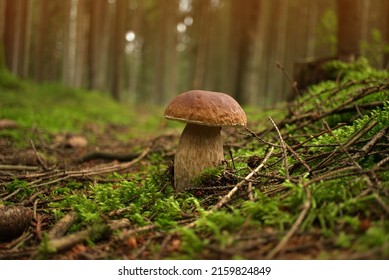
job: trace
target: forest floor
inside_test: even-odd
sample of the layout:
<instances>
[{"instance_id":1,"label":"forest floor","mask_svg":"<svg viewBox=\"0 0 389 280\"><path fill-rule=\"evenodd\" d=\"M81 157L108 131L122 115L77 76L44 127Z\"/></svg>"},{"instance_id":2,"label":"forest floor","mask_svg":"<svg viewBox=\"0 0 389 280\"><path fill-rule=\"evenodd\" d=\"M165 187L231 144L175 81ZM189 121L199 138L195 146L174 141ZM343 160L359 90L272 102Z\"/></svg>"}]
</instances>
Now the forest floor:
<instances>
[{"instance_id":1,"label":"forest floor","mask_svg":"<svg viewBox=\"0 0 389 280\"><path fill-rule=\"evenodd\" d=\"M175 195L172 185L172 166L175 150L184 125L164 120L162 108L118 105L101 94L70 89L57 85L37 85L16 79L4 73L0 77L1 100L0 123L0 259L389 259L389 253L389 84L389 73L372 69L363 61L350 65L339 63L328 64L335 78L313 86L293 103L280 105L270 110L246 108L249 123L247 129L226 128L223 132L226 161L223 165L206 171L196 181L196 189Z\"/></svg>"}]
</instances>

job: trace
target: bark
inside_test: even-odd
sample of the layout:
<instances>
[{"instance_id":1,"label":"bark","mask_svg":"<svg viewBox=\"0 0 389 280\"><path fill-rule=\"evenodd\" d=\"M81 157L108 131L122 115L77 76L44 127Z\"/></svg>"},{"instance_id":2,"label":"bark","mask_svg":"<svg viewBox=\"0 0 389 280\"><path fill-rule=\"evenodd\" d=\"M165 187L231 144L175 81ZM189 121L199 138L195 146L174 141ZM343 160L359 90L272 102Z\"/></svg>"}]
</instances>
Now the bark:
<instances>
[{"instance_id":1,"label":"bark","mask_svg":"<svg viewBox=\"0 0 389 280\"><path fill-rule=\"evenodd\" d=\"M78 11L79 5L79 0L71 0L68 9L68 28L66 33L66 37L67 49L65 53L65 58L63 64L63 82L67 85L72 86L76 86L77 66L77 38L78 25L79 9Z\"/></svg>"},{"instance_id":2,"label":"bark","mask_svg":"<svg viewBox=\"0 0 389 280\"><path fill-rule=\"evenodd\" d=\"M362 0L338 0L337 4L338 10L338 31L337 36L338 40L337 45L338 59L348 62L355 60L360 54L361 28L362 17L361 8Z\"/></svg>"},{"instance_id":3,"label":"bark","mask_svg":"<svg viewBox=\"0 0 389 280\"><path fill-rule=\"evenodd\" d=\"M155 91L155 102L158 104L163 104L177 94L175 91L176 83L176 58L177 54L176 47L177 42L175 29L177 24L176 17L176 12L178 4L177 1L170 0L166 2L162 1L157 2L159 3L158 9L160 12L157 23L159 27L158 40L158 44L156 48L157 55L155 56L156 60L155 75L156 78L155 83L156 86Z\"/></svg>"},{"instance_id":4,"label":"bark","mask_svg":"<svg viewBox=\"0 0 389 280\"><path fill-rule=\"evenodd\" d=\"M195 89L202 89L204 85L207 61L207 57L209 45L209 39L211 20L211 16L210 11L209 2L204 0L195 1L197 5L196 9L198 14L198 21L196 29L196 35L197 43L195 47L195 59L193 83L192 87Z\"/></svg>"},{"instance_id":5,"label":"bark","mask_svg":"<svg viewBox=\"0 0 389 280\"><path fill-rule=\"evenodd\" d=\"M17 0L8 0L6 4L5 17L5 23L6 27L4 35L5 61L6 65L11 72L18 74L19 59L20 49L20 43L21 21L23 9L21 9L21 1Z\"/></svg>"},{"instance_id":6,"label":"bark","mask_svg":"<svg viewBox=\"0 0 389 280\"><path fill-rule=\"evenodd\" d=\"M114 24L114 40L113 52L112 75L112 82L111 91L112 97L116 100L120 100L121 83L122 79L123 66L125 46L126 21L127 5L127 0L116 0L116 12Z\"/></svg>"},{"instance_id":7,"label":"bark","mask_svg":"<svg viewBox=\"0 0 389 280\"><path fill-rule=\"evenodd\" d=\"M1 70L4 66L4 40L5 22L5 16L6 0L0 0L0 68Z\"/></svg>"},{"instance_id":8,"label":"bark","mask_svg":"<svg viewBox=\"0 0 389 280\"><path fill-rule=\"evenodd\" d=\"M247 88L247 75L251 69L256 67L250 63L254 50L253 48L258 25L259 12L259 6L260 2L257 0L249 0L247 1L233 1L231 8L231 51L233 64L230 70L231 72L231 79L234 85L233 96L241 103L248 103L250 102L248 94L249 92Z\"/></svg>"},{"instance_id":9,"label":"bark","mask_svg":"<svg viewBox=\"0 0 389 280\"><path fill-rule=\"evenodd\" d=\"M385 37L384 41L387 47L388 45L389 47L389 16L386 16L386 24L385 28L386 32L385 33ZM383 61L383 65L385 69L389 70L389 50L385 50L387 51L384 54ZM385 9L386 11L386 15L388 15L389 13L389 1L385 1L386 5Z\"/></svg>"},{"instance_id":10,"label":"bark","mask_svg":"<svg viewBox=\"0 0 389 280\"><path fill-rule=\"evenodd\" d=\"M99 0L97 1L90 1L90 14L88 43L87 64L87 85L89 89L95 89L104 90L106 89L105 68L105 62L107 58L108 50L108 45L107 12L107 2Z\"/></svg>"}]
</instances>

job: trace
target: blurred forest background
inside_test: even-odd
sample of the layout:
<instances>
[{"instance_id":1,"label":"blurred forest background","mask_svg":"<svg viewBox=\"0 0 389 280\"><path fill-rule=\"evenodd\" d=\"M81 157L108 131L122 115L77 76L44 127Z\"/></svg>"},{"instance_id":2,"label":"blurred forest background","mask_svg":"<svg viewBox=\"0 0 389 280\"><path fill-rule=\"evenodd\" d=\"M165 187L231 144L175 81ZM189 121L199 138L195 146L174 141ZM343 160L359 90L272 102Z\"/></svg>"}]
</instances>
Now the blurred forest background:
<instances>
[{"instance_id":1,"label":"blurred forest background","mask_svg":"<svg viewBox=\"0 0 389 280\"><path fill-rule=\"evenodd\" d=\"M18 76L40 82L48 81L59 82L69 86L93 89L110 93L115 99L154 104L165 104L180 92L192 89L203 89L226 92L244 104L267 106L288 98L291 94L294 80L303 80L315 71L315 61L337 58L348 61L361 55L367 57L372 66L389 69L389 0L175 0L0 0L0 63ZM303 87L305 83L301 82L296 86Z\"/></svg>"}]
</instances>

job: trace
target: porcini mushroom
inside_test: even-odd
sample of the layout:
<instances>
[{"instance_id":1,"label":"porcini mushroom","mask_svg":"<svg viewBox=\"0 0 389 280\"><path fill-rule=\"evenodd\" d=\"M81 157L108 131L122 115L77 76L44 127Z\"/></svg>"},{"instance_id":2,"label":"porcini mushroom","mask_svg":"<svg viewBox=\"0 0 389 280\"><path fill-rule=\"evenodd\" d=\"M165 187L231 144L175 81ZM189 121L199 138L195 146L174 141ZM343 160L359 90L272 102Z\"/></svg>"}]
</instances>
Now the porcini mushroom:
<instances>
[{"instance_id":1,"label":"porcini mushroom","mask_svg":"<svg viewBox=\"0 0 389 280\"><path fill-rule=\"evenodd\" d=\"M179 142L177 148L174 161L174 188L176 193L180 192L185 189L189 189L193 187L193 179L201 173L205 169L219 164L224 160L223 147L223 143L221 135L221 127L226 126L246 126L247 123L246 114L237 102L230 96L224 93L198 90L193 90L181 94L174 98L167 107L164 114L165 118L171 120L175 120L187 123L183 131Z\"/></svg>"}]
</instances>

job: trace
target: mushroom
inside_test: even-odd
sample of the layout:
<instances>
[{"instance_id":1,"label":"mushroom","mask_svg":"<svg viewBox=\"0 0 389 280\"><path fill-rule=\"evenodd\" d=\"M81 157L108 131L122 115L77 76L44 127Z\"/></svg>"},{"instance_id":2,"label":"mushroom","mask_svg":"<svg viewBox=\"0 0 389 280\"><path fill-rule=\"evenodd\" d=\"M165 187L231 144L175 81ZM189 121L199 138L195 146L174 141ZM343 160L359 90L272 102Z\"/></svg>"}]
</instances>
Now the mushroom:
<instances>
[{"instance_id":1,"label":"mushroom","mask_svg":"<svg viewBox=\"0 0 389 280\"><path fill-rule=\"evenodd\" d=\"M224 160L223 147L223 143L221 135L221 127L226 126L239 126L244 127L247 123L246 114L237 102L230 96L224 93L198 90L191 90L175 97L167 107L164 114L165 118L171 120L175 120L187 123L183 131L179 142L177 148L174 161L174 188L176 193L181 192L183 190L193 188L193 179L201 173L205 169L219 164Z\"/></svg>"}]
</instances>

